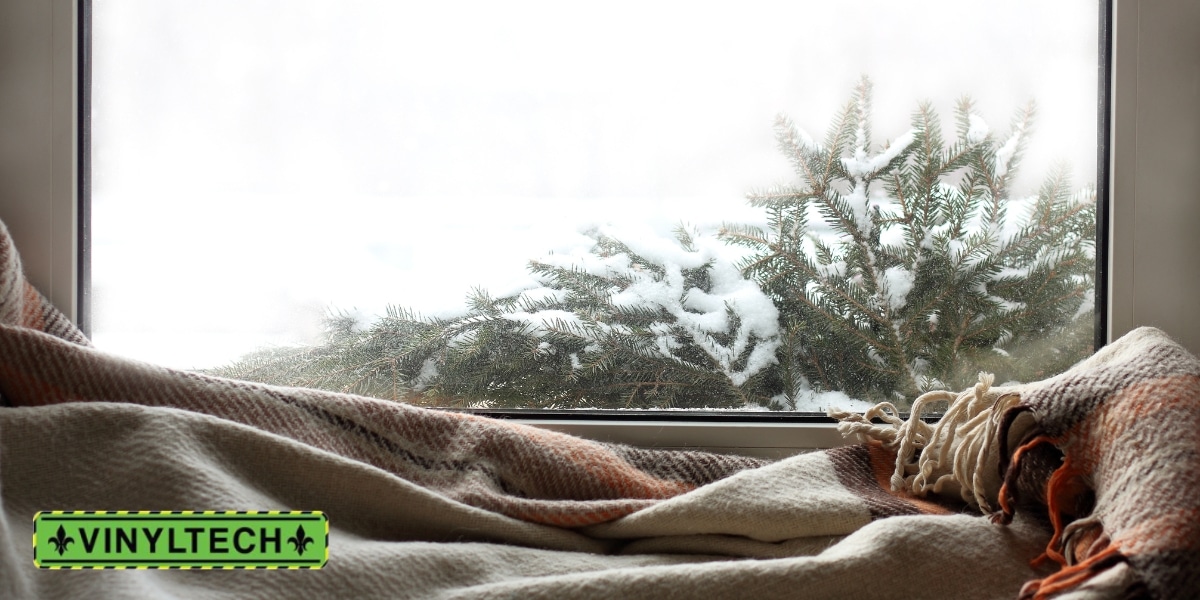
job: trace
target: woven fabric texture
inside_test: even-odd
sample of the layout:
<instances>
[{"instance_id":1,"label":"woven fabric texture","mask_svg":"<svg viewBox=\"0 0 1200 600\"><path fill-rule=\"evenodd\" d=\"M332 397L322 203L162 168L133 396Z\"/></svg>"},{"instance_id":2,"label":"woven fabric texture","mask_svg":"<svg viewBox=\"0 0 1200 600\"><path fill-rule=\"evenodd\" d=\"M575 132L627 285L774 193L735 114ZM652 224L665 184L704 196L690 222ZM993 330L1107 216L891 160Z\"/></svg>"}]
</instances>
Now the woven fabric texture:
<instances>
[{"instance_id":1,"label":"woven fabric texture","mask_svg":"<svg viewBox=\"0 0 1200 600\"><path fill-rule=\"evenodd\" d=\"M233 381L141 363L97 350L23 278L16 251L0 224L0 483L0 597L297 598L307 597L722 598L1181 598L1200 590L1197 511L1200 506L1200 363L1158 330L1140 329L1057 378L1014 388L977 387L958 398L973 411L993 410L967 424L986 435L914 438L885 432L860 443L771 462L731 455L643 449L600 443L505 421L335 393ZM330 559L324 569L309 572L47 571L34 568L30 551L33 514L45 510L322 510L331 518ZM957 452L981 467L966 476L931 462L935 443L940 453ZM943 471L945 485L922 486Z\"/></svg>"}]
</instances>

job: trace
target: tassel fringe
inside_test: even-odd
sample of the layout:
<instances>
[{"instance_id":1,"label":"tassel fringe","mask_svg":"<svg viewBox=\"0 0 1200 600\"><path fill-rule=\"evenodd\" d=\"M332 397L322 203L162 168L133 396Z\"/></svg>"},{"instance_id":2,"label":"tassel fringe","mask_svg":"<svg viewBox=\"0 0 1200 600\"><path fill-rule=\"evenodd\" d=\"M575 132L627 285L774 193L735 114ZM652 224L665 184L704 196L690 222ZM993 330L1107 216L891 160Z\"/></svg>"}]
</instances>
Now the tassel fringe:
<instances>
[{"instance_id":1,"label":"tassel fringe","mask_svg":"<svg viewBox=\"0 0 1200 600\"><path fill-rule=\"evenodd\" d=\"M1003 414L1021 401L1018 393L999 393L992 390L995 375L980 372L978 382L974 387L956 395L947 391L931 391L915 399L908 421L900 419L896 407L890 403L881 403L862 414L829 409L827 415L840 421L838 428L844 437L853 437L862 442L877 440L897 451L896 468L890 480L893 491L907 490L915 495L958 493L962 500L986 513L993 512L993 502L1000 492L994 482L989 485L988 464L994 465L999 453L993 444ZM934 426L924 422L921 417L931 406L942 401L950 403L944 415ZM882 419L883 424L871 423L874 418Z\"/></svg>"}]
</instances>

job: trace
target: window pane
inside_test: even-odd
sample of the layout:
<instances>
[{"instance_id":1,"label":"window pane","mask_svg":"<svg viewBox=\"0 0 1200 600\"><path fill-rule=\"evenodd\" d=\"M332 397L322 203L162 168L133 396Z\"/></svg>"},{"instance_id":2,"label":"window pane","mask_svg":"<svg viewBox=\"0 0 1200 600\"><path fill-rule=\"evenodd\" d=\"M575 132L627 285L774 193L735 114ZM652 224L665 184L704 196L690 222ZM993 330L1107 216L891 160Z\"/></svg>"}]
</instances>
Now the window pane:
<instances>
[{"instance_id":1,"label":"window pane","mask_svg":"<svg viewBox=\"0 0 1200 600\"><path fill-rule=\"evenodd\" d=\"M102 348L172 366L285 384L316 386L438 406L577 408L702 408L817 411L889 400L902 406L924 390L970 386L980 369L996 373L999 382L1041 379L1064 369L1093 350L1098 3L1092 0L965 3L955 1L826 3L749 1L709 8L683 2L293 2L105 1L94 6L93 127L93 282L95 342Z\"/></svg>"}]
</instances>

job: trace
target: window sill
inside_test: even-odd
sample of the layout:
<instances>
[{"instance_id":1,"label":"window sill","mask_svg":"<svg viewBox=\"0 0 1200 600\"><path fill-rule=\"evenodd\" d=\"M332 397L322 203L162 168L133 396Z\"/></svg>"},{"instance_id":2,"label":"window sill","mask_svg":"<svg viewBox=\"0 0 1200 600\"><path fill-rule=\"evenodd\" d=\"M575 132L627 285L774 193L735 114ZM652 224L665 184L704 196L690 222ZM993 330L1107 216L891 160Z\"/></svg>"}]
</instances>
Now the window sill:
<instances>
[{"instance_id":1,"label":"window sill","mask_svg":"<svg viewBox=\"0 0 1200 600\"><path fill-rule=\"evenodd\" d=\"M589 421L566 419L529 419L513 418L512 421L603 442L620 443L644 448L696 450L743 455L767 459L779 459L805 452L847 444L832 422L682 422L675 420L655 420Z\"/></svg>"}]
</instances>

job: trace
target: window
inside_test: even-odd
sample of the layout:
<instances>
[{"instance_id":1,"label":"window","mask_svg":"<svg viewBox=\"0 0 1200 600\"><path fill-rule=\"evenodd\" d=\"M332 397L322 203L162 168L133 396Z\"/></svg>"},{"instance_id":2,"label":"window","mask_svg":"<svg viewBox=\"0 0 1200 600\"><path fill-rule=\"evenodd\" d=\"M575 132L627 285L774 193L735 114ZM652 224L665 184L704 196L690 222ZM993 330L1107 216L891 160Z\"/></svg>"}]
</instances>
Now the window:
<instances>
[{"instance_id":1,"label":"window","mask_svg":"<svg viewBox=\"0 0 1200 600\"><path fill-rule=\"evenodd\" d=\"M443 406L487 408L680 408L809 411L907 400L928 389L965 387L982 368L1010 380L1050 376L1090 352L1094 339L1098 2L1082 1L969 7L953 2L859 4L852 10L808 3L761 2L708 11L670 2L568 9L554 3L332 4L321 2L282 14L270 3L104 3L94 12L93 281L95 340L100 347L177 366L283 383L311 385Z\"/></svg>"},{"instance_id":2,"label":"window","mask_svg":"<svg viewBox=\"0 0 1200 600\"><path fill-rule=\"evenodd\" d=\"M1128 246L1121 246L1118 241L1114 266L1117 271L1107 275L1114 277L1114 308L1112 308L1112 318L1116 324L1114 334L1120 334L1121 330L1126 329L1135 322L1144 323L1147 319L1130 309L1131 301L1126 305L1120 305L1122 294L1126 294L1132 298L1140 293L1134 291L1133 287L1122 283L1121 275L1122 264L1121 260L1122 252L1128 252ZM1119 99L1115 115L1116 123L1114 128L1116 143L1113 150L1117 167L1114 173L1119 182L1115 188L1117 195L1114 202L1118 209L1114 212L1114 225L1118 230L1115 240L1121 240L1120 228L1125 221L1122 220L1122 208L1133 215L1133 203L1122 204L1121 195L1121 172L1122 157L1133 153L1132 146L1122 146L1121 142L1122 136L1122 126L1126 127L1126 131L1133 126L1133 118L1122 120L1122 109L1131 110L1135 107L1131 103L1121 104ZM1123 48L1124 55L1122 52L1122 45L1117 43L1117 64L1122 64L1122 56L1126 56L1126 67L1118 69L1115 75L1115 86L1117 99L1121 97L1121 90L1129 90L1133 84L1128 83L1122 89L1122 82L1131 82L1133 78L1127 79L1122 78L1135 71L1136 67L1141 66L1143 72L1148 68L1138 62L1138 53L1134 52L1133 44L1127 44ZM1125 31L1134 31L1140 27L1152 32L1154 28L1163 28L1163 19L1155 20L1142 16L1141 20L1136 20L1136 13L1128 10L1123 17L1119 13L1120 21L1128 27ZM6 207L14 203L6 199L5 213L4 218L17 237L19 242L23 234L28 239L30 235L42 235L37 233L31 234L22 232L34 232L35 227L20 227L14 224L20 220L14 220L12 211ZM819 137L822 132L822 127L828 125L828 120L833 117L831 113L818 118L815 125L805 125L815 137ZM1152 100L1141 100L1141 114L1154 111L1147 107L1153 105L1153 98L1168 97L1164 92L1160 91L1158 95L1141 96ZM36 252L26 252L23 245L23 253L27 269L40 263L41 259L35 256ZM1146 242L1143 247L1158 248L1165 248L1170 245L1164 240L1154 240L1153 244ZM1005 115L1001 114L1000 118L996 119L995 115L987 114L990 124L995 127L1002 127L1002 125L997 125L997 121L1002 122ZM881 93L883 86L879 79L875 80L877 94ZM1130 179L1125 180L1127 186L1132 186L1134 180L1127 169L1126 173L1130 175ZM1165 257L1173 253L1168 250L1156 250ZM771 181L754 182L754 185L769 185ZM1183 323L1173 329L1187 331ZM1138 206L1146 206L1155 200L1146 200ZM1149 240L1151 236L1145 235L1138 239ZM36 282L38 279L37 272L33 273ZM1140 173L1147 173L1147 169L1143 168ZM841 90L843 95L847 95L847 90ZM42 284L43 289L49 288L46 284ZM1039 130L1039 136L1044 133L1044 130ZM1030 169L1027 161L1025 169ZM1128 229L1132 232L1132 223ZM6 197L11 197L11 194L5 194ZM1129 14L1134 14L1134 17L1129 17ZM878 136L883 136L877 130ZM7 112L6 116L13 113ZM7 162L6 167L12 162ZM1169 325L1167 330L1172 330ZM912 107L904 107L909 110ZM791 115L796 118L796 114ZM1144 136L1144 140L1149 139ZM1127 152L1123 156L1122 152ZM36 269L29 270L36 271Z\"/></svg>"}]
</instances>

